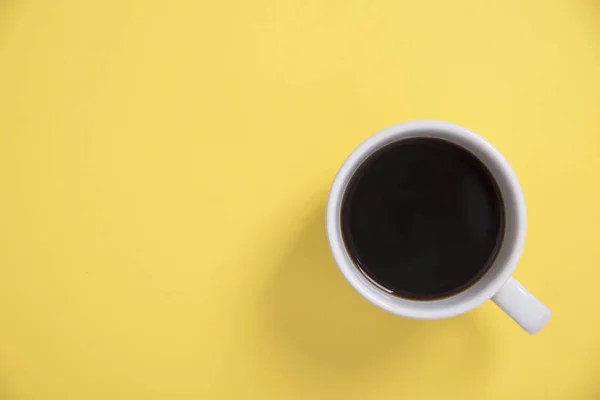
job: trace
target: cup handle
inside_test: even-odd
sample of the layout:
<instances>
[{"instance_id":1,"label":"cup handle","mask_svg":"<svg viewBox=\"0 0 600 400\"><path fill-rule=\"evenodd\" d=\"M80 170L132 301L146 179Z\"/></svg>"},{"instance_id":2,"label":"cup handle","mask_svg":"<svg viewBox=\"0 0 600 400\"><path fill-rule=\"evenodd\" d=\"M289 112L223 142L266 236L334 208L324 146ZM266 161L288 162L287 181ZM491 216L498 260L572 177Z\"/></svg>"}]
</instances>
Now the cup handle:
<instances>
[{"instance_id":1,"label":"cup handle","mask_svg":"<svg viewBox=\"0 0 600 400\"><path fill-rule=\"evenodd\" d=\"M552 313L548 308L532 295L515 279L511 277L508 281L492 298L495 303L527 332L530 334L534 334L540 331L550 320Z\"/></svg>"}]
</instances>

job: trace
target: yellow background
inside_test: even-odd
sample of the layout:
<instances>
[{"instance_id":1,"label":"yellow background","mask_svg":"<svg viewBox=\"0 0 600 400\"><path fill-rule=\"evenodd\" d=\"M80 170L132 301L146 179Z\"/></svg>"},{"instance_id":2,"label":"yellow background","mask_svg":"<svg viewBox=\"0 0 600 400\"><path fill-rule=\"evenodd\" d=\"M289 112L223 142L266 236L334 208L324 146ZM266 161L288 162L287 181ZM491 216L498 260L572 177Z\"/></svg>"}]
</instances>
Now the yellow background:
<instances>
[{"instance_id":1,"label":"yellow background","mask_svg":"<svg viewBox=\"0 0 600 400\"><path fill-rule=\"evenodd\" d=\"M0 0L0 399L377 399L600 399L600 180L600 3L595 0L531 1L258 0L252 1L46 1ZM330 258L324 232L324 207L330 183L347 154L366 137L389 125L413 119L439 119L461 124L483 135L503 152L521 180L528 206L529 226L526 247L516 276L554 311L554 318L542 333L530 337L491 304L452 320L421 322L401 319L369 305L346 284Z\"/></svg>"}]
</instances>

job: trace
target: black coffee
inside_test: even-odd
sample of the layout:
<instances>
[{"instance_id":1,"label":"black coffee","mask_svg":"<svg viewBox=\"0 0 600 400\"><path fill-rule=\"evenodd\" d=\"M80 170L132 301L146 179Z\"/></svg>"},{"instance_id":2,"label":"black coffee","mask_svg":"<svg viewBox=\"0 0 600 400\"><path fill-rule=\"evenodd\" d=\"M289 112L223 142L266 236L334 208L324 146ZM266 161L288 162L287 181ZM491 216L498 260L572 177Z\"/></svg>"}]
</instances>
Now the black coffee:
<instances>
[{"instance_id":1,"label":"black coffee","mask_svg":"<svg viewBox=\"0 0 600 400\"><path fill-rule=\"evenodd\" d=\"M461 147L439 139L409 139L385 147L368 158L359 168L350 181L342 203L342 234L348 252L365 275L389 292L401 297L420 300L440 299L457 293L469 287L488 271L499 249L504 231L504 208L497 184L485 166L473 155Z\"/></svg>"}]
</instances>

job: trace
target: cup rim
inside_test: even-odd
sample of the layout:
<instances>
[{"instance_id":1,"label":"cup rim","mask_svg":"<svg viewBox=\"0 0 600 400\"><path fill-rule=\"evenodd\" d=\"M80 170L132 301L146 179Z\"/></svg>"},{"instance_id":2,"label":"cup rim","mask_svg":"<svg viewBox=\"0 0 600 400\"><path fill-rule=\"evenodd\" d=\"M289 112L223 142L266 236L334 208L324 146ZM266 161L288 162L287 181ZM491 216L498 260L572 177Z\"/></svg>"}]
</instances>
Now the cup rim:
<instances>
[{"instance_id":1,"label":"cup rim","mask_svg":"<svg viewBox=\"0 0 600 400\"><path fill-rule=\"evenodd\" d=\"M373 304L391 313L406 317L418 319L438 319L452 317L472 310L491 298L510 278L517 264L524 246L526 227L526 212L523 194L515 173L500 152L482 137L467 129L447 122L422 120L398 124L382 130L361 143L346 159L334 179L328 199L326 224L328 240L335 262L345 278L355 290ZM344 245L341 229L341 206L345 191L351 178L360 165L375 152L385 146L408 138L435 138L449 141L462 147L471 152L485 164L498 184L505 208L506 222L503 243L490 269L473 285L461 292L443 299L431 300L414 300L397 297L381 289L363 274L353 262Z\"/></svg>"}]
</instances>

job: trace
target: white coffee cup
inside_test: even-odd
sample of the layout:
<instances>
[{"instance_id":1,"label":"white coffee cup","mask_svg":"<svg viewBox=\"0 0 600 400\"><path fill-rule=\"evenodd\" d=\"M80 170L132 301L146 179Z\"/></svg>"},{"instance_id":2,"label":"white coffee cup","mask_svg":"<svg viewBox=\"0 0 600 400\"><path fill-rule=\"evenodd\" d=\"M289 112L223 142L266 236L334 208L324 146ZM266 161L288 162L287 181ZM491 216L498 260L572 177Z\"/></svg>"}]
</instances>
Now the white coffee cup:
<instances>
[{"instance_id":1,"label":"white coffee cup","mask_svg":"<svg viewBox=\"0 0 600 400\"><path fill-rule=\"evenodd\" d=\"M417 319L442 319L456 316L476 308L489 299L493 301L526 331L531 334L538 333L551 319L551 311L524 288L512 275L519 259L524 245L526 229L526 209L521 187L513 170L499 151L481 137L465 128L449 123L434 121L414 121L393 126L378 132L357 147L344 162L333 183L327 205L327 234L331 250L338 266L345 278L356 291L373 304L389 312L405 317ZM478 158L493 175L502 196L505 210L505 229L502 244L491 267L478 281L462 292L443 299L430 301L412 300L395 296L383 290L366 277L352 260L344 244L341 227L341 206L345 191L351 178L361 164L372 154L383 147L410 138L436 138L451 142L467 150Z\"/></svg>"}]
</instances>

